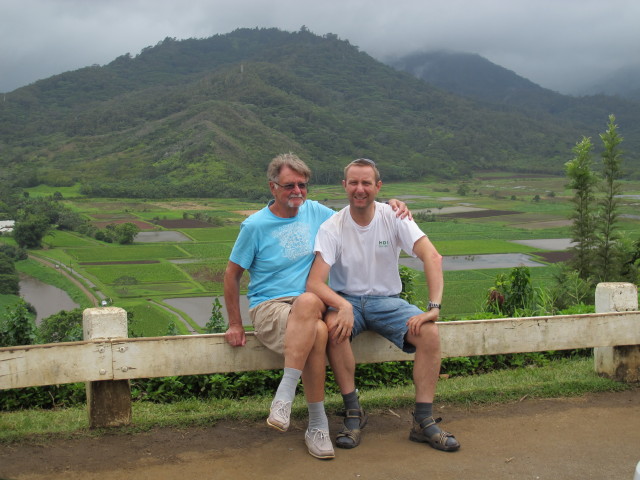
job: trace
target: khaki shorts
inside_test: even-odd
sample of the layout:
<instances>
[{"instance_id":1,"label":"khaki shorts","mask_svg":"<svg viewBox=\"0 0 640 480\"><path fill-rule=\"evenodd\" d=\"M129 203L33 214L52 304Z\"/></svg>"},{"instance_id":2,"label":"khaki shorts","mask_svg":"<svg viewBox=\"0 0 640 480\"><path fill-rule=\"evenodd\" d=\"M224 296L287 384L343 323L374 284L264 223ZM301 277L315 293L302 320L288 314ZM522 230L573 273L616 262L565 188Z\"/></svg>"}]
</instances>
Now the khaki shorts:
<instances>
[{"instance_id":1,"label":"khaki shorts","mask_svg":"<svg viewBox=\"0 0 640 480\"><path fill-rule=\"evenodd\" d=\"M248 311L258 340L269 349L280 354L284 354L284 337L288 319L293 303L297 297L291 296L264 301Z\"/></svg>"}]
</instances>

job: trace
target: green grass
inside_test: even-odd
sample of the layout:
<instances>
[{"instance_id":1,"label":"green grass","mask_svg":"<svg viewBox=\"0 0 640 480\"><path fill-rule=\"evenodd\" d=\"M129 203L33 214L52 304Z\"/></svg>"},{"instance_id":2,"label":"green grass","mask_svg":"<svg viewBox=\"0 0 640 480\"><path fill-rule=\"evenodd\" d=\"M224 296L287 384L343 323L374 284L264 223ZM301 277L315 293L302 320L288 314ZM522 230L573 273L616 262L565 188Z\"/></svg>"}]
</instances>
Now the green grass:
<instances>
[{"instance_id":1,"label":"green grass","mask_svg":"<svg viewBox=\"0 0 640 480\"><path fill-rule=\"evenodd\" d=\"M198 242L228 242L232 244L234 243L239 231L239 227L236 226L232 227L199 228L181 230L186 234Z\"/></svg>"},{"instance_id":2,"label":"green grass","mask_svg":"<svg viewBox=\"0 0 640 480\"><path fill-rule=\"evenodd\" d=\"M226 399L201 401L193 399L169 404L133 402L133 422L131 426L107 430L89 430L86 406L52 410L35 409L0 413L0 442L7 443L28 440L44 440L59 437L87 437L118 433L129 434L161 427L182 428L186 426L210 425L222 419L259 421L263 419L272 397L268 396L243 399ZM594 371L593 358L555 360L545 366L503 370L481 375L446 379L439 382L436 403L465 406L516 402L523 398L552 398L580 396L589 393L623 391L638 387L599 377ZM382 409L411 407L414 401L414 390L412 386L360 389L360 395L363 406L373 413ZM292 417L303 418L308 412L302 394L296 397L292 411ZM328 394L325 401L327 412L342 409L342 400L339 394Z\"/></svg>"},{"instance_id":3,"label":"green grass","mask_svg":"<svg viewBox=\"0 0 640 480\"><path fill-rule=\"evenodd\" d=\"M65 231L56 230L43 238L43 243L53 248L58 247L75 247L94 246L100 242L98 242L85 236Z\"/></svg>"},{"instance_id":4,"label":"green grass","mask_svg":"<svg viewBox=\"0 0 640 480\"><path fill-rule=\"evenodd\" d=\"M108 287L108 291L111 292L111 296L116 297L129 298L142 297L142 298L159 296L163 297L174 296L200 295L204 293L202 288L193 282L171 282L158 284L152 283L148 283L137 285L117 286Z\"/></svg>"},{"instance_id":5,"label":"green grass","mask_svg":"<svg viewBox=\"0 0 640 480\"><path fill-rule=\"evenodd\" d=\"M486 254L515 253L531 253L540 250L531 247L510 242L503 240L494 240L490 242L479 242L476 240L447 240L443 241L432 241L440 253L447 256L462 256Z\"/></svg>"},{"instance_id":6,"label":"green grass","mask_svg":"<svg viewBox=\"0 0 640 480\"><path fill-rule=\"evenodd\" d=\"M136 334L144 332L145 336L161 336L166 335L170 324L174 323L181 334L188 334L189 332L183 322L175 315L154 303L143 300L133 300L131 301L126 300L117 302L116 306L123 308L128 312L134 313L132 329Z\"/></svg>"},{"instance_id":7,"label":"green grass","mask_svg":"<svg viewBox=\"0 0 640 480\"><path fill-rule=\"evenodd\" d=\"M182 282L189 280L182 270L178 268L173 264L166 262L161 263L145 264L88 265L83 266L84 270L101 281L106 284L112 284L121 277L133 277L140 283L159 283Z\"/></svg>"},{"instance_id":8,"label":"green grass","mask_svg":"<svg viewBox=\"0 0 640 480\"><path fill-rule=\"evenodd\" d=\"M191 256L198 259L223 259L228 260L233 246L233 244L211 243L200 243L196 244L182 244L181 248Z\"/></svg>"},{"instance_id":9,"label":"green grass","mask_svg":"<svg viewBox=\"0 0 640 480\"><path fill-rule=\"evenodd\" d=\"M12 308L20 301L20 297L16 295L6 294L0 294L0 316L4 315L7 308Z\"/></svg>"},{"instance_id":10,"label":"green grass","mask_svg":"<svg viewBox=\"0 0 640 480\"><path fill-rule=\"evenodd\" d=\"M176 245L150 245L121 245L81 248L72 248L66 249L67 254L74 258L77 262L95 262L136 261L152 259L184 258L189 256Z\"/></svg>"},{"instance_id":11,"label":"green grass","mask_svg":"<svg viewBox=\"0 0 640 480\"><path fill-rule=\"evenodd\" d=\"M29 197L45 197L54 195L54 193L59 192L63 197L65 199L75 198L84 196L80 192L81 185L77 182L75 185L67 187L54 187L46 185L40 185L36 187L26 188L24 190L29 193Z\"/></svg>"}]
</instances>

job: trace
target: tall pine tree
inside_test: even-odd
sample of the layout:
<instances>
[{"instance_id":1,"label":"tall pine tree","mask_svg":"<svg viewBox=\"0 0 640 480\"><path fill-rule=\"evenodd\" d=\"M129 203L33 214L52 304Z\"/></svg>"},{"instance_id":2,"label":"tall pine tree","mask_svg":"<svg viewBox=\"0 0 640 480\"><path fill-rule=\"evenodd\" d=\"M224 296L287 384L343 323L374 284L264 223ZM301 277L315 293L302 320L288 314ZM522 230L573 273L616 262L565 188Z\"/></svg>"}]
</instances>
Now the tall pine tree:
<instances>
[{"instance_id":1,"label":"tall pine tree","mask_svg":"<svg viewBox=\"0 0 640 480\"><path fill-rule=\"evenodd\" d=\"M604 148L602 154L603 167L601 188L603 194L599 202L599 209L597 222L596 263L599 281L617 281L622 261L616 256L616 244L620 237L616 227L618 217L619 195L623 192L619 179L622 174L621 168L622 154L619 146L623 139L618 133L614 115L610 115L606 132L600 135Z\"/></svg>"},{"instance_id":2,"label":"tall pine tree","mask_svg":"<svg viewBox=\"0 0 640 480\"><path fill-rule=\"evenodd\" d=\"M593 147L590 138L585 137L572 149L576 156L564 166L569 180L567 187L576 190L573 199L574 209L570 217L573 221L572 228L572 241L574 245L571 249L573 254L570 266L577 271L580 277L586 280L593 274L593 258L596 239L594 225L595 221L594 208L595 189L599 178L592 169L592 151Z\"/></svg>"}]
</instances>

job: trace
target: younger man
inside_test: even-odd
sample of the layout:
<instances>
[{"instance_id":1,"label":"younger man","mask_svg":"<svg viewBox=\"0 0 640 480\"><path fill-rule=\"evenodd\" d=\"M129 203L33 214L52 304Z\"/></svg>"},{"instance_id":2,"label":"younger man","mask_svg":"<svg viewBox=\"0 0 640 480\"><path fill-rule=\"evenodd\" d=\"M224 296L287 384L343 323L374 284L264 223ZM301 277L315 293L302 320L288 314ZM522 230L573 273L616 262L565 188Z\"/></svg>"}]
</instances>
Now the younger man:
<instances>
[{"instance_id":1,"label":"younger man","mask_svg":"<svg viewBox=\"0 0 640 480\"><path fill-rule=\"evenodd\" d=\"M307 283L307 290L317 295L330 309L325 316L329 334L327 349L330 363L344 399L346 409L344 429L337 435L336 446L343 448L354 448L360 444L361 430L366 424L368 418L359 405L354 381L355 363L350 340L365 330L374 330L408 353L415 353L413 376L416 392L416 403L410 440L427 443L434 448L445 451L456 451L460 446L453 435L440 429L432 415L432 406L441 364L440 342L436 323L443 292L442 258L428 238L412 220L397 218L389 206L375 201L382 185L379 173L373 161L366 159L357 159L345 167L343 185L350 204L322 225L316 238L314 250L316 255ZM398 269L400 249L423 260L430 298L428 311L424 312L398 297L402 287Z\"/></svg>"}]
</instances>

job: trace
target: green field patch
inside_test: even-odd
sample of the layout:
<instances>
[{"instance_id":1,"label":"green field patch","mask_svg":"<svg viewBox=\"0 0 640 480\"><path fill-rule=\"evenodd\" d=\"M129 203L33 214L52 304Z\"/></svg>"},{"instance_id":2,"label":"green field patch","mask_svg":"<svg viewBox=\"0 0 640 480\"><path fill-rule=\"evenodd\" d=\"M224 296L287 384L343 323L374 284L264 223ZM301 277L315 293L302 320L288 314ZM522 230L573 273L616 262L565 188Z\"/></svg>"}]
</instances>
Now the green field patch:
<instances>
[{"instance_id":1,"label":"green field patch","mask_svg":"<svg viewBox=\"0 0 640 480\"><path fill-rule=\"evenodd\" d=\"M224 277L224 273L227 261L215 263L205 263L181 264L178 266L197 282L203 286L206 291L221 291L220 287L223 283Z\"/></svg>"},{"instance_id":2,"label":"green field patch","mask_svg":"<svg viewBox=\"0 0 640 480\"><path fill-rule=\"evenodd\" d=\"M188 333L186 328L176 315L151 302L143 301L126 301L118 302L117 306L123 308L128 312L133 313L133 319L131 327L134 334L146 337L162 336L166 335L169 329L169 325L173 322L177 326L179 331L184 334Z\"/></svg>"},{"instance_id":3,"label":"green field patch","mask_svg":"<svg viewBox=\"0 0 640 480\"><path fill-rule=\"evenodd\" d=\"M180 246L193 257L200 259L228 259L232 249L232 244L206 243L182 245Z\"/></svg>"},{"instance_id":4,"label":"green field patch","mask_svg":"<svg viewBox=\"0 0 640 480\"><path fill-rule=\"evenodd\" d=\"M60 187L62 186L50 186L41 184L36 187L25 188L24 191L29 193L29 197L48 197L52 196L56 193L60 193L64 199L81 197L84 196L80 193L81 183L77 183L72 186Z\"/></svg>"},{"instance_id":5,"label":"green field patch","mask_svg":"<svg viewBox=\"0 0 640 480\"><path fill-rule=\"evenodd\" d=\"M131 285L150 283L167 283L182 282L188 279L183 271L175 267L172 263L164 263L148 264L104 265L83 267L86 272L100 280L103 283L112 285L116 284L119 279L126 278L135 279L136 283Z\"/></svg>"},{"instance_id":6,"label":"green field patch","mask_svg":"<svg viewBox=\"0 0 640 480\"><path fill-rule=\"evenodd\" d=\"M149 210L145 211L139 211L135 214L140 218L147 221L166 220L182 219L184 214L183 211L177 210Z\"/></svg>"},{"instance_id":7,"label":"green field patch","mask_svg":"<svg viewBox=\"0 0 640 480\"><path fill-rule=\"evenodd\" d=\"M79 262L114 261L125 261L155 259L180 258L184 258L189 255L174 245L164 245L142 244L140 245L130 245L116 246L107 245L100 247L95 247L71 249L65 249L66 253Z\"/></svg>"},{"instance_id":8,"label":"green field patch","mask_svg":"<svg viewBox=\"0 0 640 480\"><path fill-rule=\"evenodd\" d=\"M235 226L233 227L198 228L188 230L188 235L198 242L229 242L234 243L239 232L239 226Z\"/></svg>"},{"instance_id":9,"label":"green field patch","mask_svg":"<svg viewBox=\"0 0 640 480\"><path fill-rule=\"evenodd\" d=\"M116 295L123 298L135 298L142 297L144 298L156 296L166 296L167 294L186 295L202 294L205 291L191 282L169 282L167 283L146 283L134 285L130 285L110 286Z\"/></svg>"},{"instance_id":10,"label":"green field patch","mask_svg":"<svg viewBox=\"0 0 640 480\"><path fill-rule=\"evenodd\" d=\"M137 226L141 230L152 230L156 229L156 226L150 223L135 219L113 219L106 221L93 221L92 223L96 228L101 229L105 229L109 225L115 225L127 223L131 223Z\"/></svg>"},{"instance_id":11,"label":"green field patch","mask_svg":"<svg viewBox=\"0 0 640 480\"><path fill-rule=\"evenodd\" d=\"M518 244L503 240L494 240L482 242L475 240L448 240L444 241L434 241L434 244L441 255L449 256L472 255L510 253L527 253L539 251L540 250L529 246Z\"/></svg>"},{"instance_id":12,"label":"green field patch","mask_svg":"<svg viewBox=\"0 0 640 480\"><path fill-rule=\"evenodd\" d=\"M438 215L445 218L458 218L471 219L488 217L505 216L514 216L520 214L521 212L510 210L504 210L487 209L483 210L478 210L466 212L449 213Z\"/></svg>"},{"instance_id":13,"label":"green field patch","mask_svg":"<svg viewBox=\"0 0 640 480\"><path fill-rule=\"evenodd\" d=\"M508 240L524 240L538 238L564 238L568 235L559 229L550 229L547 231L533 231L508 225L498 222L494 218L486 222L480 222L474 221L473 223L450 221L420 222L419 226L429 237L434 242L445 240L466 240L489 241L497 239Z\"/></svg>"},{"instance_id":14,"label":"green field patch","mask_svg":"<svg viewBox=\"0 0 640 480\"><path fill-rule=\"evenodd\" d=\"M97 242L92 239L66 231L56 230L51 232L43 238L43 242L50 247L73 247L96 246Z\"/></svg>"},{"instance_id":15,"label":"green field patch","mask_svg":"<svg viewBox=\"0 0 640 480\"><path fill-rule=\"evenodd\" d=\"M107 261L103 262L80 262L79 265L134 265L149 264L160 263L160 260L141 260L137 261L117 261L111 262Z\"/></svg>"},{"instance_id":16,"label":"green field patch","mask_svg":"<svg viewBox=\"0 0 640 480\"><path fill-rule=\"evenodd\" d=\"M92 214L91 217L96 220L106 221L111 220L120 220L133 219L137 219L138 217L130 213L126 212L120 213L100 213Z\"/></svg>"},{"instance_id":17,"label":"green field patch","mask_svg":"<svg viewBox=\"0 0 640 480\"><path fill-rule=\"evenodd\" d=\"M144 211L148 210L151 208L150 204L134 199L104 200L100 199L93 199L89 200L84 200L76 201L75 204L79 211L89 214L99 214L108 212L121 213Z\"/></svg>"},{"instance_id":18,"label":"green field patch","mask_svg":"<svg viewBox=\"0 0 640 480\"><path fill-rule=\"evenodd\" d=\"M499 269L470 270L460 271L444 271L444 287L442 316L449 319L470 316L482 310L490 288L494 286L497 275L502 274L508 274L511 268ZM557 270L555 266L529 268L533 287L550 287L554 282L554 274ZM417 300L423 300L426 305L428 301L428 293L423 272L416 272L416 277L414 281L414 288Z\"/></svg>"},{"instance_id":19,"label":"green field patch","mask_svg":"<svg viewBox=\"0 0 640 480\"><path fill-rule=\"evenodd\" d=\"M210 226L207 222L201 220L193 219L188 219L182 218L180 219L176 219L158 220L157 224L166 229L185 229L202 228L206 228Z\"/></svg>"},{"instance_id":20,"label":"green field patch","mask_svg":"<svg viewBox=\"0 0 640 480\"><path fill-rule=\"evenodd\" d=\"M5 294L0 294L0 318L7 312L6 308L13 308L20 302L21 298L17 295Z\"/></svg>"}]
</instances>

